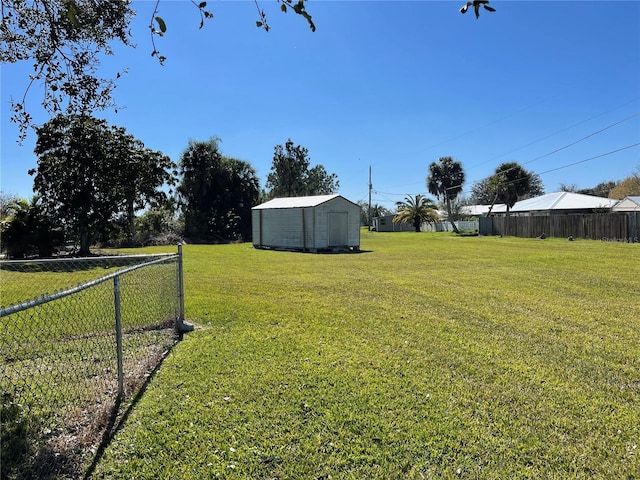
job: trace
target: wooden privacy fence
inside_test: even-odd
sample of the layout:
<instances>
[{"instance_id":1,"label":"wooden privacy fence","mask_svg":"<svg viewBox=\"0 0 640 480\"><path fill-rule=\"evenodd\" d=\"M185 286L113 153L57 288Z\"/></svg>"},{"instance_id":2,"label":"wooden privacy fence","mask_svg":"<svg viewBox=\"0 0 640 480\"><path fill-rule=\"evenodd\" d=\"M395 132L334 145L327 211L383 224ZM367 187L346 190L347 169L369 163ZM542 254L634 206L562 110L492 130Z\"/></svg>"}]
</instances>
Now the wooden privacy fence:
<instances>
[{"instance_id":1,"label":"wooden privacy fence","mask_svg":"<svg viewBox=\"0 0 640 480\"><path fill-rule=\"evenodd\" d=\"M544 234L550 237L570 237L598 240L640 242L640 213L635 212L627 213L607 213L575 214L532 216L497 216L480 218L479 229L480 235L499 235L534 238Z\"/></svg>"}]
</instances>

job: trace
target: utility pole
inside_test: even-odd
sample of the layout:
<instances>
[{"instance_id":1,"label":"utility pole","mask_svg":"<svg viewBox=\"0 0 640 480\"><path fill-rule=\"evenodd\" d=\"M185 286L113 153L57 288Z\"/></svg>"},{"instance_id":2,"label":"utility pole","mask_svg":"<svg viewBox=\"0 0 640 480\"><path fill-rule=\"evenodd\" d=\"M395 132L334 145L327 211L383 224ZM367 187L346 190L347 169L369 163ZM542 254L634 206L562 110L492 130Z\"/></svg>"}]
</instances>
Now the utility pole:
<instances>
[{"instance_id":1,"label":"utility pole","mask_svg":"<svg viewBox=\"0 0 640 480\"><path fill-rule=\"evenodd\" d=\"M371 219L372 221L371 214L371 195L372 191L371 170L371 166L369 166L369 180L368 201L368 231L371 231Z\"/></svg>"}]
</instances>

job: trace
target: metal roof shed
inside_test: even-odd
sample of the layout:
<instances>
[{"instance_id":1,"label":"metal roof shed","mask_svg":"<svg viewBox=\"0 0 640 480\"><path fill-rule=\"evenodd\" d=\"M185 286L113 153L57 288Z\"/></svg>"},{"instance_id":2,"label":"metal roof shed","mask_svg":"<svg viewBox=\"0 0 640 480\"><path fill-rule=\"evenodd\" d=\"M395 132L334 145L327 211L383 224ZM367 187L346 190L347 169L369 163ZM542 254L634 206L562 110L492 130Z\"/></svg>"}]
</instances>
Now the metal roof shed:
<instances>
[{"instance_id":1,"label":"metal roof shed","mask_svg":"<svg viewBox=\"0 0 640 480\"><path fill-rule=\"evenodd\" d=\"M259 248L286 249L316 252L320 250L358 250L360 245L360 207L356 204L338 194L301 197L276 198L252 208L252 234L254 247Z\"/></svg>"}]
</instances>

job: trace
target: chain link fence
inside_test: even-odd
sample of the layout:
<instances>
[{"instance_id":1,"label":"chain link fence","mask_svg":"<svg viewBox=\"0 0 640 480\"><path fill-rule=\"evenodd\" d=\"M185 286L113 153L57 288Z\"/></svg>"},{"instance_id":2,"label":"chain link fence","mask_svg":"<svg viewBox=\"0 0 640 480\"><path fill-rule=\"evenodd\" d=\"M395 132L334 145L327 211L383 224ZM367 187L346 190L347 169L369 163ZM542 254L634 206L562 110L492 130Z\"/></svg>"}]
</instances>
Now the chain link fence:
<instances>
[{"instance_id":1,"label":"chain link fence","mask_svg":"<svg viewBox=\"0 0 640 480\"><path fill-rule=\"evenodd\" d=\"M122 409L123 401L132 399L180 336L184 328L181 250L176 254L96 257L79 259L16 261L0 261L0 273L2 282L0 320L0 389L2 393L1 422L2 427L0 473L1 479L40 478L75 478L82 476L94 459L102 441Z\"/></svg>"}]
</instances>

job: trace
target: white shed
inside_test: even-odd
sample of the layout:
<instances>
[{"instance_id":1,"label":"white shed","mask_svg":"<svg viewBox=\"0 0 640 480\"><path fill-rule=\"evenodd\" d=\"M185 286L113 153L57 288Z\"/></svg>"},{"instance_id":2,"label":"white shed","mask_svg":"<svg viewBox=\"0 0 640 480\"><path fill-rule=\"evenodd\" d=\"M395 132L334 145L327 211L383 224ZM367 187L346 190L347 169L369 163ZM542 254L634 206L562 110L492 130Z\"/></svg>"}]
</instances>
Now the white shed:
<instances>
[{"instance_id":1,"label":"white shed","mask_svg":"<svg viewBox=\"0 0 640 480\"><path fill-rule=\"evenodd\" d=\"M360 206L337 194L316 196L276 198L252 208L252 234L254 247L259 248L288 249L316 252L320 250L339 250L343 249L358 250L360 245Z\"/></svg>"}]
</instances>

